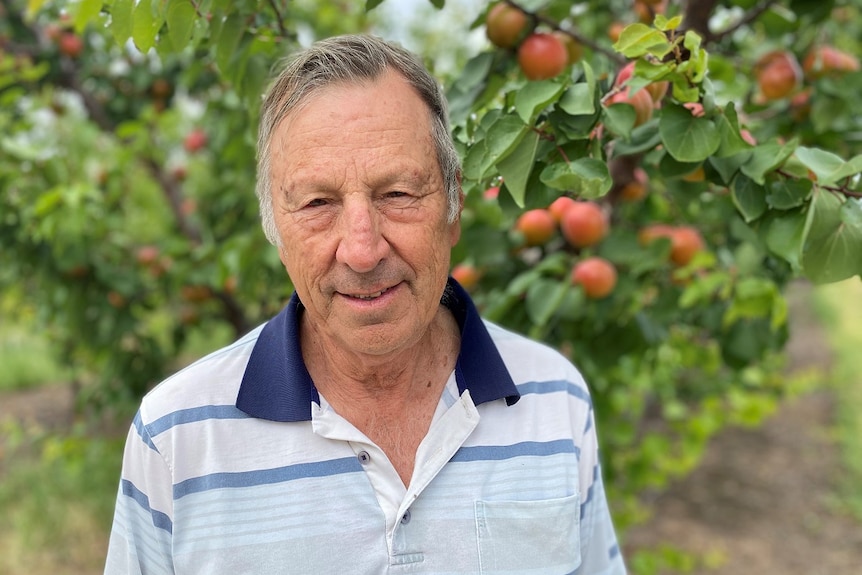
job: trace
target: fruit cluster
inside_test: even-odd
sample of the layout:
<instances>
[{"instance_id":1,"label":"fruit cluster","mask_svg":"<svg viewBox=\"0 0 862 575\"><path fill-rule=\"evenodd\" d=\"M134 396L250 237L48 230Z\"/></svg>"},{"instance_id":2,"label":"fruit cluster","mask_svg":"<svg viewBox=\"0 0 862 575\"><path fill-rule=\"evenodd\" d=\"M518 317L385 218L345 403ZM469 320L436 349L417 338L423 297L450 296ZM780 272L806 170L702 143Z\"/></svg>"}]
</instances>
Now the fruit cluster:
<instances>
[{"instance_id":1,"label":"fruit cluster","mask_svg":"<svg viewBox=\"0 0 862 575\"><path fill-rule=\"evenodd\" d=\"M559 30L547 31L538 31L534 19L518 7L503 1L491 7L486 16L486 34L491 43L500 48L509 49L517 49L517 58L520 69L529 80L542 80L555 77L563 72L567 66L580 60L582 56L582 46L570 35Z\"/></svg>"},{"instance_id":2,"label":"fruit cluster","mask_svg":"<svg viewBox=\"0 0 862 575\"><path fill-rule=\"evenodd\" d=\"M545 208L536 208L525 211L515 221L513 228L520 238L523 246L530 247L547 246L560 233L566 244L580 256L582 250L597 246L610 233L610 221L606 211L598 202L578 200L568 196L561 196ZM644 246L662 238L670 242L669 261L673 266L682 267L691 263L695 255L706 248L702 235L696 228L688 225L672 225L661 223L653 223L642 228L638 234L639 243ZM570 273L570 280L573 285L580 286L587 298L600 299L612 294L617 282L617 270L613 263L599 256L591 255L577 260ZM625 201L638 201L647 194L649 182L646 172L641 168L635 168L635 179L620 188L621 198ZM462 262L453 267L451 274L465 289L472 289L478 284L483 273L471 263ZM487 200L495 200L499 193L499 186L494 186L485 191L483 197Z\"/></svg>"}]
</instances>

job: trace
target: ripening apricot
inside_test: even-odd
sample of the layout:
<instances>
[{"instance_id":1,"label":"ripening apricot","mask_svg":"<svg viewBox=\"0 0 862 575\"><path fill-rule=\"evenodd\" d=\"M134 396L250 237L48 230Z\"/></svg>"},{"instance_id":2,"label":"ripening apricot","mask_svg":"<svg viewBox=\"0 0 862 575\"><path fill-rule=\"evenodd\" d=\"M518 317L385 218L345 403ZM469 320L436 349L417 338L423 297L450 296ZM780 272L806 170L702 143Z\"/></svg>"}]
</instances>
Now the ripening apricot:
<instances>
[{"instance_id":1,"label":"ripening apricot","mask_svg":"<svg viewBox=\"0 0 862 575\"><path fill-rule=\"evenodd\" d=\"M554 235L557 226L556 222L550 212L545 209L538 208L526 211L518 219L515 225L515 229L521 232L525 239L525 243L530 246L536 246L544 244Z\"/></svg>"},{"instance_id":2,"label":"ripening apricot","mask_svg":"<svg viewBox=\"0 0 862 575\"><path fill-rule=\"evenodd\" d=\"M571 274L571 282L582 287L586 296L593 299L600 299L609 295L613 290L617 282L617 273L615 267L608 261L600 257L590 257L578 262L573 268Z\"/></svg>"},{"instance_id":3,"label":"ripening apricot","mask_svg":"<svg viewBox=\"0 0 862 575\"><path fill-rule=\"evenodd\" d=\"M450 274L464 289L469 290L475 287L478 283L481 277L480 271L473 265L462 262L454 266Z\"/></svg>"},{"instance_id":4,"label":"ripening apricot","mask_svg":"<svg viewBox=\"0 0 862 575\"><path fill-rule=\"evenodd\" d=\"M576 203L576 200L568 196L560 196L549 205L548 210L554 219L559 225L565 212L569 207Z\"/></svg>"},{"instance_id":5,"label":"ripening apricot","mask_svg":"<svg viewBox=\"0 0 862 575\"><path fill-rule=\"evenodd\" d=\"M608 30L608 36L613 43L617 42L626 26L626 24L620 21L616 21L611 23Z\"/></svg>"},{"instance_id":6,"label":"ripening apricot","mask_svg":"<svg viewBox=\"0 0 862 575\"><path fill-rule=\"evenodd\" d=\"M654 102L649 92L644 89L639 90L631 94L631 88L627 87L622 90L612 95L607 101L609 105L621 103L631 105L635 111L635 127L642 125L649 120L652 116L654 108Z\"/></svg>"},{"instance_id":7,"label":"ripening apricot","mask_svg":"<svg viewBox=\"0 0 862 575\"><path fill-rule=\"evenodd\" d=\"M500 188L499 186L493 186L486 189L483 193L483 198L487 200L495 200L499 196Z\"/></svg>"},{"instance_id":8,"label":"ripening apricot","mask_svg":"<svg viewBox=\"0 0 862 575\"><path fill-rule=\"evenodd\" d=\"M580 248L591 246L599 242L607 235L609 226L606 216L599 205L593 202L575 202L564 213L560 226L563 235L572 246Z\"/></svg>"},{"instance_id":9,"label":"ripening apricot","mask_svg":"<svg viewBox=\"0 0 862 575\"><path fill-rule=\"evenodd\" d=\"M575 38L568 34L559 30L556 30L551 34L561 41L565 48L568 56L567 60L567 64L573 64L581 60L583 53L583 47Z\"/></svg>"},{"instance_id":10,"label":"ripening apricot","mask_svg":"<svg viewBox=\"0 0 862 575\"><path fill-rule=\"evenodd\" d=\"M658 238L670 238L673 230L673 226L658 223L660 224L650 224L642 228L638 233L638 239L640 244L645 246L651 243Z\"/></svg>"},{"instance_id":11,"label":"ripening apricot","mask_svg":"<svg viewBox=\"0 0 862 575\"><path fill-rule=\"evenodd\" d=\"M828 75L837 75L843 73L857 71L860 69L860 61L853 55L828 45L820 45L814 47L808 52L803 61L802 66L805 76L812 79L816 79Z\"/></svg>"},{"instance_id":12,"label":"ripening apricot","mask_svg":"<svg viewBox=\"0 0 862 575\"><path fill-rule=\"evenodd\" d=\"M671 234L671 261L678 266L683 266L688 264L696 254L704 249L704 242L700 233L697 229L689 226L681 226L674 229Z\"/></svg>"},{"instance_id":13,"label":"ripening apricot","mask_svg":"<svg viewBox=\"0 0 862 575\"><path fill-rule=\"evenodd\" d=\"M758 85L763 98L768 101L785 98L793 93L799 85L802 78L802 71L796 58L791 52L778 50L771 52L761 57L755 67Z\"/></svg>"},{"instance_id":14,"label":"ripening apricot","mask_svg":"<svg viewBox=\"0 0 862 575\"><path fill-rule=\"evenodd\" d=\"M505 2L499 2L488 11L486 19L486 35L493 45L502 48L509 48L515 45L528 24L528 17L523 11Z\"/></svg>"},{"instance_id":15,"label":"ripening apricot","mask_svg":"<svg viewBox=\"0 0 862 575\"><path fill-rule=\"evenodd\" d=\"M636 63L635 61L630 61L622 68L621 68L616 77L614 83L615 86L622 87L631 77L634 71Z\"/></svg>"},{"instance_id":16,"label":"ripening apricot","mask_svg":"<svg viewBox=\"0 0 862 575\"><path fill-rule=\"evenodd\" d=\"M687 182L694 183L701 182L706 179L705 169L704 169L703 165L699 165L699 166L689 173L682 176L682 180Z\"/></svg>"},{"instance_id":17,"label":"ripening apricot","mask_svg":"<svg viewBox=\"0 0 862 575\"><path fill-rule=\"evenodd\" d=\"M518 49L518 63L525 76L530 80L543 80L555 77L564 71L568 63L569 55L561 40L552 34L548 33L534 33L527 37Z\"/></svg>"},{"instance_id":18,"label":"ripening apricot","mask_svg":"<svg viewBox=\"0 0 862 575\"><path fill-rule=\"evenodd\" d=\"M632 202L641 200L647 195L649 179L647 172L642 168L638 167L634 169L632 180L626 183L620 190L620 197L625 201Z\"/></svg>"}]
</instances>

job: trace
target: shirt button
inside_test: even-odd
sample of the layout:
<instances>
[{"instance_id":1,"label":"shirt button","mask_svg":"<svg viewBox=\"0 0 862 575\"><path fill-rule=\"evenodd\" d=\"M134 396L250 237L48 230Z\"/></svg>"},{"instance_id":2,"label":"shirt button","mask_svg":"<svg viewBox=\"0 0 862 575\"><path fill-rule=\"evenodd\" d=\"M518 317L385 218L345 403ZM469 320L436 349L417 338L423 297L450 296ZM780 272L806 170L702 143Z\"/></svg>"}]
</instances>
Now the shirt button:
<instances>
[{"instance_id":1,"label":"shirt button","mask_svg":"<svg viewBox=\"0 0 862 575\"><path fill-rule=\"evenodd\" d=\"M401 519L401 524L405 525L409 523L411 519L411 513L409 509L404 513L404 514Z\"/></svg>"},{"instance_id":2,"label":"shirt button","mask_svg":"<svg viewBox=\"0 0 862 575\"><path fill-rule=\"evenodd\" d=\"M369 463L371 458L369 453L368 452L363 450L358 453L357 456L360 463L364 465L365 464Z\"/></svg>"}]
</instances>

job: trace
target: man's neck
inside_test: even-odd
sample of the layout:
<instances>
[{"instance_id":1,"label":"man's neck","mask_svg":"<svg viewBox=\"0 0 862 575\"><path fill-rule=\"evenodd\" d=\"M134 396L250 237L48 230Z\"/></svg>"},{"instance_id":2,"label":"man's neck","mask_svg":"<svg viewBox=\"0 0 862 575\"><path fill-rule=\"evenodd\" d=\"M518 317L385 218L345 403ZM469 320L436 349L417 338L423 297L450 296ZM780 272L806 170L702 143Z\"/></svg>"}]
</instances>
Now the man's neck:
<instances>
[{"instance_id":1,"label":"man's neck","mask_svg":"<svg viewBox=\"0 0 862 575\"><path fill-rule=\"evenodd\" d=\"M351 404L383 401L393 405L423 396L428 388L437 388L440 383L444 384L455 365L460 347L460 333L455 319L445 307L441 307L427 331L412 345L383 356L372 356L354 353L346 350L310 325L303 323L301 333L303 359L317 389L335 407L343 400ZM438 381L441 373L445 373L442 382Z\"/></svg>"}]
</instances>

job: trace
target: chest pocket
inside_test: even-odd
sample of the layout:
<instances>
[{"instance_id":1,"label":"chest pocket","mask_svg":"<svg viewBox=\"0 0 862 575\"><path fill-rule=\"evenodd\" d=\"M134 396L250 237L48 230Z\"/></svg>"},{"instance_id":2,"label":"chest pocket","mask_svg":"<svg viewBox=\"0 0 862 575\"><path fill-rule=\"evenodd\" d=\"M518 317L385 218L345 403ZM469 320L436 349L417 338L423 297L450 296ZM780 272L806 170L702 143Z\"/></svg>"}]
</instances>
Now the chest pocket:
<instances>
[{"instance_id":1,"label":"chest pocket","mask_svg":"<svg viewBox=\"0 0 862 575\"><path fill-rule=\"evenodd\" d=\"M528 501L476 501L475 506L479 552L480 574L506 573L570 574L581 564L580 545L580 502L578 493L564 498Z\"/></svg>"}]
</instances>

